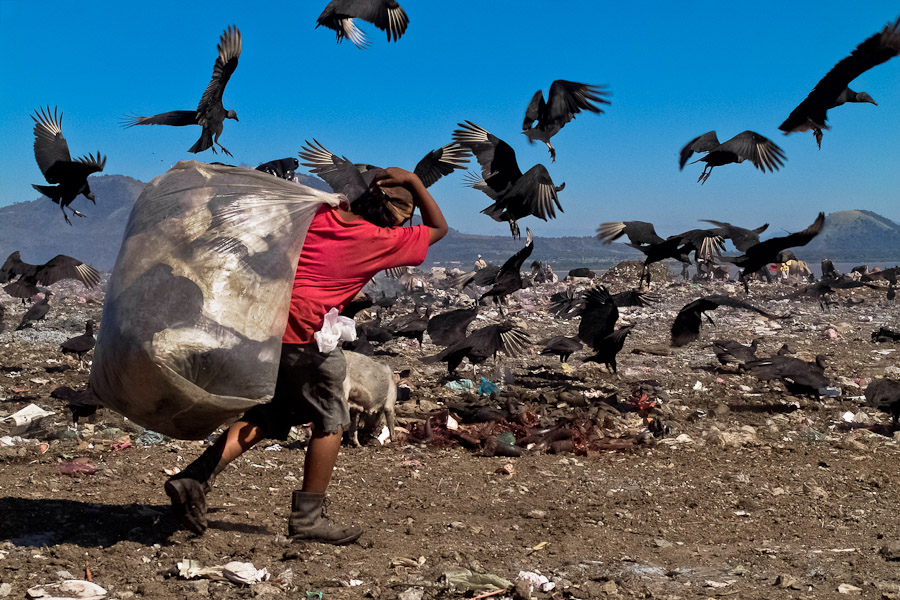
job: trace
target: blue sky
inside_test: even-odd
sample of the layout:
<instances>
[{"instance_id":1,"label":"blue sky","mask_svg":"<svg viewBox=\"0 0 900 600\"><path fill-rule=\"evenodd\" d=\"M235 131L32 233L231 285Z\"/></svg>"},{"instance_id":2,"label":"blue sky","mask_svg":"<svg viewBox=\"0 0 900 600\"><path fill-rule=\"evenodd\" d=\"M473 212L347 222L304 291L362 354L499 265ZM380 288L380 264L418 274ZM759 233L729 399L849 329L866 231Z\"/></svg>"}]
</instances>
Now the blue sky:
<instances>
[{"instance_id":1,"label":"blue sky","mask_svg":"<svg viewBox=\"0 0 900 600\"><path fill-rule=\"evenodd\" d=\"M147 182L181 159L217 160L211 152L188 154L200 128L142 127L125 130L118 125L122 116L195 108L211 75L219 35L232 22L243 32L241 61L225 92L224 106L236 110L241 122L227 121L220 141L234 154L234 162L253 164L296 154L305 139L316 138L328 148L357 162L411 167L428 151L450 141L451 132L464 118L476 122L514 146L522 172L539 161L547 166L556 183L567 183L559 198L565 211L555 221L522 220L540 236L591 235L601 221L651 220L663 236L698 226L697 218L711 218L751 227L770 221L775 232L806 227L820 210L869 209L900 222L900 57L868 71L850 86L870 93L879 104L846 105L833 110L820 152L810 132L783 137L777 127L835 63L898 14L897 2L628 3L508 0L400 0L410 17L410 27L398 43L387 43L384 34L367 23L360 23L373 45L363 52L348 42L336 46L333 31L313 27L327 0L261 4L244 2L143 3L130 10L120 3L0 1L0 206L40 197L30 186L44 181L34 159L31 113L39 106L56 105L64 112L63 129L73 157L99 150L108 157L105 174L125 174ZM546 91L555 78L608 85L613 95L604 115L581 114L553 139L559 157L553 165L543 144L530 145L520 131L526 105L537 88ZM706 185L696 183L702 163L677 170L678 150L692 138L714 128L722 141L748 128L773 139L788 155L782 171L762 174L747 163L716 168ZM491 201L454 175L431 188L451 226L465 232L505 236L509 227L478 213ZM90 204L82 197L73 205L89 214Z\"/></svg>"}]
</instances>

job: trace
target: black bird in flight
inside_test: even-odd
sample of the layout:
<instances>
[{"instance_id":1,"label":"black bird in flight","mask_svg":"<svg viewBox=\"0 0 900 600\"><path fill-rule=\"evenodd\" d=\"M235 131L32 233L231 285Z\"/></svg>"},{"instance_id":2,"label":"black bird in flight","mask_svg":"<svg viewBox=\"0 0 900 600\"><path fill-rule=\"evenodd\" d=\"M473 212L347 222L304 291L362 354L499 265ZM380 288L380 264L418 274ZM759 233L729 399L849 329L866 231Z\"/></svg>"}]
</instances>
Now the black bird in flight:
<instances>
[{"instance_id":1,"label":"black bird in flight","mask_svg":"<svg viewBox=\"0 0 900 600\"><path fill-rule=\"evenodd\" d=\"M306 162L300 163L328 184L335 192L342 193L352 201L357 197L370 185L381 168L367 163L354 163L345 157L335 155L314 138L312 144L307 140L298 155ZM429 152L418 162L413 170L427 188L443 177L458 169L466 169L465 164L468 164L468 150L455 143L451 143Z\"/></svg>"},{"instance_id":2,"label":"black bird in flight","mask_svg":"<svg viewBox=\"0 0 900 600\"><path fill-rule=\"evenodd\" d=\"M37 285L49 285L65 279L77 279L90 288L99 284L100 276L98 270L70 256L59 254L43 265L34 265L21 261L19 251L14 251L0 267L0 284L7 284L3 289L11 296L24 299L29 298L39 292Z\"/></svg>"},{"instance_id":3,"label":"black bird in flight","mask_svg":"<svg viewBox=\"0 0 900 600\"><path fill-rule=\"evenodd\" d=\"M299 162L297 158L290 157L269 161L258 165L255 170L262 171L286 180L293 180L296 170L299 166Z\"/></svg>"},{"instance_id":4,"label":"black bird in flight","mask_svg":"<svg viewBox=\"0 0 900 600\"><path fill-rule=\"evenodd\" d=\"M722 295L711 295L700 298L685 305L678 313L672 325L671 332L671 345L677 347L683 346L699 338L699 334L703 315L712 324L714 324L711 318L705 313L723 306L727 306L754 311L771 319L782 318L738 299Z\"/></svg>"},{"instance_id":5,"label":"black bird in flight","mask_svg":"<svg viewBox=\"0 0 900 600\"><path fill-rule=\"evenodd\" d=\"M759 235L765 231L768 227L768 223L764 224L756 229L748 229L736 226L729 223L707 219L706 222L716 225L718 235L724 239L730 239L737 250L741 252L745 251L751 246L760 242Z\"/></svg>"},{"instance_id":6,"label":"black bird in flight","mask_svg":"<svg viewBox=\"0 0 900 600\"><path fill-rule=\"evenodd\" d=\"M524 287L521 275L521 269L524 262L532 252L534 247L533 234L530 229L526 228L526 245L506 261L501 267L494 280L493 286L479 298L479 301L487 297L493 297L502 314L502 308L501 301L507 296Z\"/></svg>"},{"instance_id":7,"label":"black bird in flight","mask_svg":"<svg viewBox=\"0 0 900 600\"><path fill-rule=\"evenodd\" d=\"M742 268L739 278L745 287L745 291L749 293L749 289L746 276L755 272L773 262L778 262L779 253L788 248L806 245L823 229L825 220L824 212L820 212L813 224L802 231L785 236L773 238L763 241L748 248L743 255L736 257L722 256L721 260L732 263Z\"/></svg>"},{"instance_id":8,"label":"black bird in flight","mask_svg":"<svg viewBox=\"0 0 900 600\"><path fill-rule=\"evenodd\" d=\"M72 224L64 208L69 207L73 214L82 217L86 216L69 206L80 193L96 205L94 196L86 179L93 173L103 171L107 159L99 153L83 156L73 161L70 155L67 142L61 131L62 114L55 107L51 116L48 106L46 111L42 108L31 117L35 121L34 132L34 151L37 164L48 183L58 185L48 186L33 184L33 187L59 205L67 223Z\"/></svg>"},{"instance_id":9,"label":"black bird in flight","mask_svg":"<svg viewBox=\"0 0 900 600\"><path fill-rule=\"evenodd\" d=\"M625 234L631 241L628 245L639 250L646 255L639 283L641 287L645 278L649 285L651 277L650 264L669 258L675 259L683 263L683 275L691 264L689 254L693 251L698 259L712 260L713 255L720 254L724 244L718 230L692 230L663 239L656 233L652 223L640 221L629 221L627 222L605 222L598 227L596 238L604 244L610 244Z\"/></svg>"},{"instance_id":10,"label":"black bird in flight","mask_svg":"<svg viewBox=\"0 0 900 600\"><path fill-rule=\"evenodd\" d=\"M757 133L747 130L722 143L719 142L715 131L708 132L692 140L681 149L679 165L680 171L686 165L689 158L695 153L706 152L707 154L693 162L704 161L706 164L698 180L702 185L708 179L714 167L734 163L739 163L750 160L754 166L764 172L767 168L770 172L780 169L786 159L783 150L767 138Z\"/></svg>"},{"instance_id":11,"label":"black bird in flight","mask_svg":"<svg viewBox=\"0 0 900 600\"><path fill-rule=\"evenodd\" d=\"M509 356L517 356L528 352L530 341L526 333L509 322L504 322L499 324L490 325L476 330L461 341L446 348L437 355L423 358L423 362L430 363L438 361L446 362L448 366L448 373L452 374L465 357L474 365L477 365L491 356L495 357L501 350Z\"/></svg>"},{"instance_id":12,"label":"black bird in flight","mask_svg":"<svg viewBox=\"0 0 900 600\"><path fill-rule=\"evenodd\" d=\"M530 143L536 140L544 142L547 146L551 156L551 160L555 163L556 151L549 140L580 111L585 110L600 114L604 112L597 104L611 104L604 97L610 94L601 86L593 85L563 80L556 80L551 85L546 103L541 90L536 91L526 110L522 128Z\"/></svg>"},{"instance_id":13,"label":"black bird in flight","mask_svg":"<svg viewBox=\"0 0 900 600\"><path fill-rule=\"evenodd\" d=\"M857 46L850 55L838 62L816 85L806 98L796 107L779 127L787 135L791 133L812 130L820 149L824 129L831 129L827 122L827 111L848 102L877 104L868 93L852 91L848 86L853 80L866 71L900 54L900 17L892 23L889 23L878 33L870 37Z\"/></svg>"},{"instance_id":14,"label":"black bird in flight","mask_svg":"<svg viewBox=\"0 0 900 600\"><path fill-rule=\"evenodd\" d=\"M555 186L545 166L541 164L534 165L524 174L520 171L513 148L502 140L476 124L468 121L458 124L460 128L453 131L452 139L473 153L482 168L482 177L470 179L469 185L485 193L495 202L481 212L498 222L507 221L514 239L521 236L516 220L532 215L545 221L556 217L555 207L564 212L556 194L563 190L566 184Z\"/></svg>"},{"instance_id":15,"label":"black bird in flight","mask_svg":"<svg viewBox=\"0 0 900 600\"><path fill-rule=\"evenodd\" d=\"M232 25L221 35L218 47L218 53L211 80L203 94L195 111L184 110L172 111L151 116L139 116L127 117L124 123L126 128L138 125L162 125L177 126L200 125L202 129L201 136L188 152L197 153L210 149L215 153L217 144L228 157L233 155L217 141L223 131L224 120L228 118L239 121L235 111L224 108L222 99L225 88L237 66L242 49L242 37L236 26Z\"/></svg>"},{"instance_id":16,"label":"black bird in flight","mask_svg":"<svg viewBox=\"0 0 900 600\"><path fill-rule=\"evenodd\" d=\"M332 0L318 17L316 28L324 26L336 32L337 43L341 43L346 36L357 48L364 49L370 45L364 34L355 24L354 18L358 18L373 24L378 28L386 32L388 42L399 40L406 30L409 22L409 18L401 6L394 0Z\"/></svg>"},{"instance_id":17,"label":"black bird in flight","mask_svg":"<svg viewBox=\"0 0 900 600\"><path fill-rule=\"evenodd\" d=\"M601 340L613 332L620 313L608 291L604 286L598 285L584 292L584 305L580 313L581 318L577 333L578 338L596 351Z\"/></svg>"}]
</instances>

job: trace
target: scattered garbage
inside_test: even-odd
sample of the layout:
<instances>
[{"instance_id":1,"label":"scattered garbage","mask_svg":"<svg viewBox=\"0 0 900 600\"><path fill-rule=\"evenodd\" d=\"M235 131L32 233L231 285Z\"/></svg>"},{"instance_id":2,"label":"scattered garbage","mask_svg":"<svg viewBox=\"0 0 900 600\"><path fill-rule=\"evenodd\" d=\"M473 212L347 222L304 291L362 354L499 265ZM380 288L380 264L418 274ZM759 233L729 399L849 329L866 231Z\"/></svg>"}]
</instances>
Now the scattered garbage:
<instances>
[{"instance_id":1,"label":"scattered garbage","mask_svg":"<svg viewBox=\"0 0 900 600\"><path fill-rule=\"evenodd\" d=\"M92 582L83 580L68 580L62 582L37 586L30 588L26 591L26 597L30 599L53 600L101 600L107 597L107 591L102 587Z\"/></svg>"},{"instance_id":2,"label":"scattered garbage","mask_svg":"<svg viewBox=\"0 0 900 600\"><path fill-rule=\"evenodd\" d=\"M480 385L478 391L478 395L489 395L498 392L498 387L492 382L483 377L482 377L480 381Z\"/></svg>"},{"instance_id":3,"label":"scattered garbage","mask_svg":"<svg viewBox=\"0 0 900 600\"><path fill-rule=\"evenodd\" d=\"M555 589L556 585L555 583L550 581L546 576L530 571L520 571L517 578L530 584L532 588L532 591L536 589L542 592L547 593Z\"/></svg>"},{"instance_id":4,"label":"scattered garbage","mask_svg":"<svg viewBox=\"0 0 900 600\"><path fill-rule=\"evenodd\" d=\"M460 379L451 381L445 384L445 387L453 391L459 392L466 391L470 391L474 389L474 382L469 379Z\"/></svg>"},{"instance_id":5,"label":"scattered garbage","mask_svg":"<svg viewBox=\"0 0 900 600\"><path fill-rule=\"evenodd\" d=\"M135 444L142 446L150 446L159 444L164 441L164 436L157 432L149 430L144 430L135 440Z\"/></svg>"},{"instance_id":6,"label":"scattered garbage","mask_svg":"<svg viewBox=\"0 0 900 600\"><path fill-rule=\"evenodd\" d=\"M224 565L204 566L199 561L191 559L184 559L177 563L179 576L186 579L203 578L217 580L225 580L244 585L250 585L268 580L270 575L266 568L258 569L251 563L235 561L230 562Z\"/></svg>"},{"instance_id":7,"label":"scattered garbage","mask_svg":"<svg viewBox=\"0 0 900 600\"><path fill-rule=\"evenodd\" d=\"M480 592L511 589L514 585L513 582L496 575L485 573L476 573L464 568L457 568L444 572L440 579L449 590L461 592Z\"/></svg>"},{"instance_id":8,"label":"scattered garbage","mask_svg":"<svg viewBox=\"0 0 900 600\"><path fill-rule=\"evenodd\" d=\"M7 434L11 436L17 436L28 432L29 430L36 429L43 419L56 413L51 411L47 411L34 404L29 405L13 414L6 417L0 420Z\"/></svg>"},{"instance_id":9,"label":"scattered garbage","mask_svg":"<svg viewBox=\"0 0 900 600\"><path fill-rule=\"evenodd\" d=\"M62 475L73 477L80 477L94 475L99 471L98 467L87 459L82 458L67 462L60 463L58 466L58 472Z\"/></svg>"}]
</instances>

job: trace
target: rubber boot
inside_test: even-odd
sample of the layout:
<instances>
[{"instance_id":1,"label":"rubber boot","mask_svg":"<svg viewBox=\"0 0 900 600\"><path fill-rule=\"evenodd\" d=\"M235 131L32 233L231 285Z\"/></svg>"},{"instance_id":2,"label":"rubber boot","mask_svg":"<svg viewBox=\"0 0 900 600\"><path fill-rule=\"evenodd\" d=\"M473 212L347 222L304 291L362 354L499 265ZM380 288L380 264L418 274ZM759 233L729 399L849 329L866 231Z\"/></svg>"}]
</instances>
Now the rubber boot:
<instances>
[{"instance_id":1,"label":"rubber boot","mask_svg":"<svg viewBox=\"0 0 900 600\"><path fill-rule=\"evenodd\" d=\"M171 501L173 509L183 526L194 533L203 534L207 528L207 521L206 517L207 507L206 496L209 492L216 475L226 466L221 463L222 449L223 445L218 442L210 447L199 457L181 472L172 477L165 483L164 488Z\"/></svg>"},{"instance_id":2,"label":"rubber boot","mask_svg":"<svg viewBox=\"0 0 900 600\"><path fill-rule=\"evenodd\" d=\"M292 493L292 510L289 520L289 536L292 541L311 541L337 545L349 544L357 540L363 532L360 527L353 525L346 527L341 527L333 523L325 516L324 511L325 493L311 493L298 490Z\"/></svg>"}]
</instances>

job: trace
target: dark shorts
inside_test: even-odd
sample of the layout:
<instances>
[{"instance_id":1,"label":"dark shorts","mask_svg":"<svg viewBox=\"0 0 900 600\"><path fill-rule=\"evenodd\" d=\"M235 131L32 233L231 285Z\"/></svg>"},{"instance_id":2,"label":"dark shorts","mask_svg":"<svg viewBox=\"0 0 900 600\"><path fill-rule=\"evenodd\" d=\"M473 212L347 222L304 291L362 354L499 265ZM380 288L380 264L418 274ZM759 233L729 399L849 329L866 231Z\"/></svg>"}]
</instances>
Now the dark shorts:
<instances>
[{"instance_id":1,"label":"dark shorts","mask_svg":"<svg viewBox=\"0 0 900 600\"><path fill-rule=\"evenodd\" d=\"M346 362L341 348L325 353L320 352L314 342L309 344L283 344L277 381L273 399L268 403L255 406L245 413L242 420L255 424L262 428L268 438L286 440L292 426L311 423L315 432L333 433L341 429L346 430L350 422L348 405L343 398L343 385L347 372Z\"/></svg>"}]
</instances>

